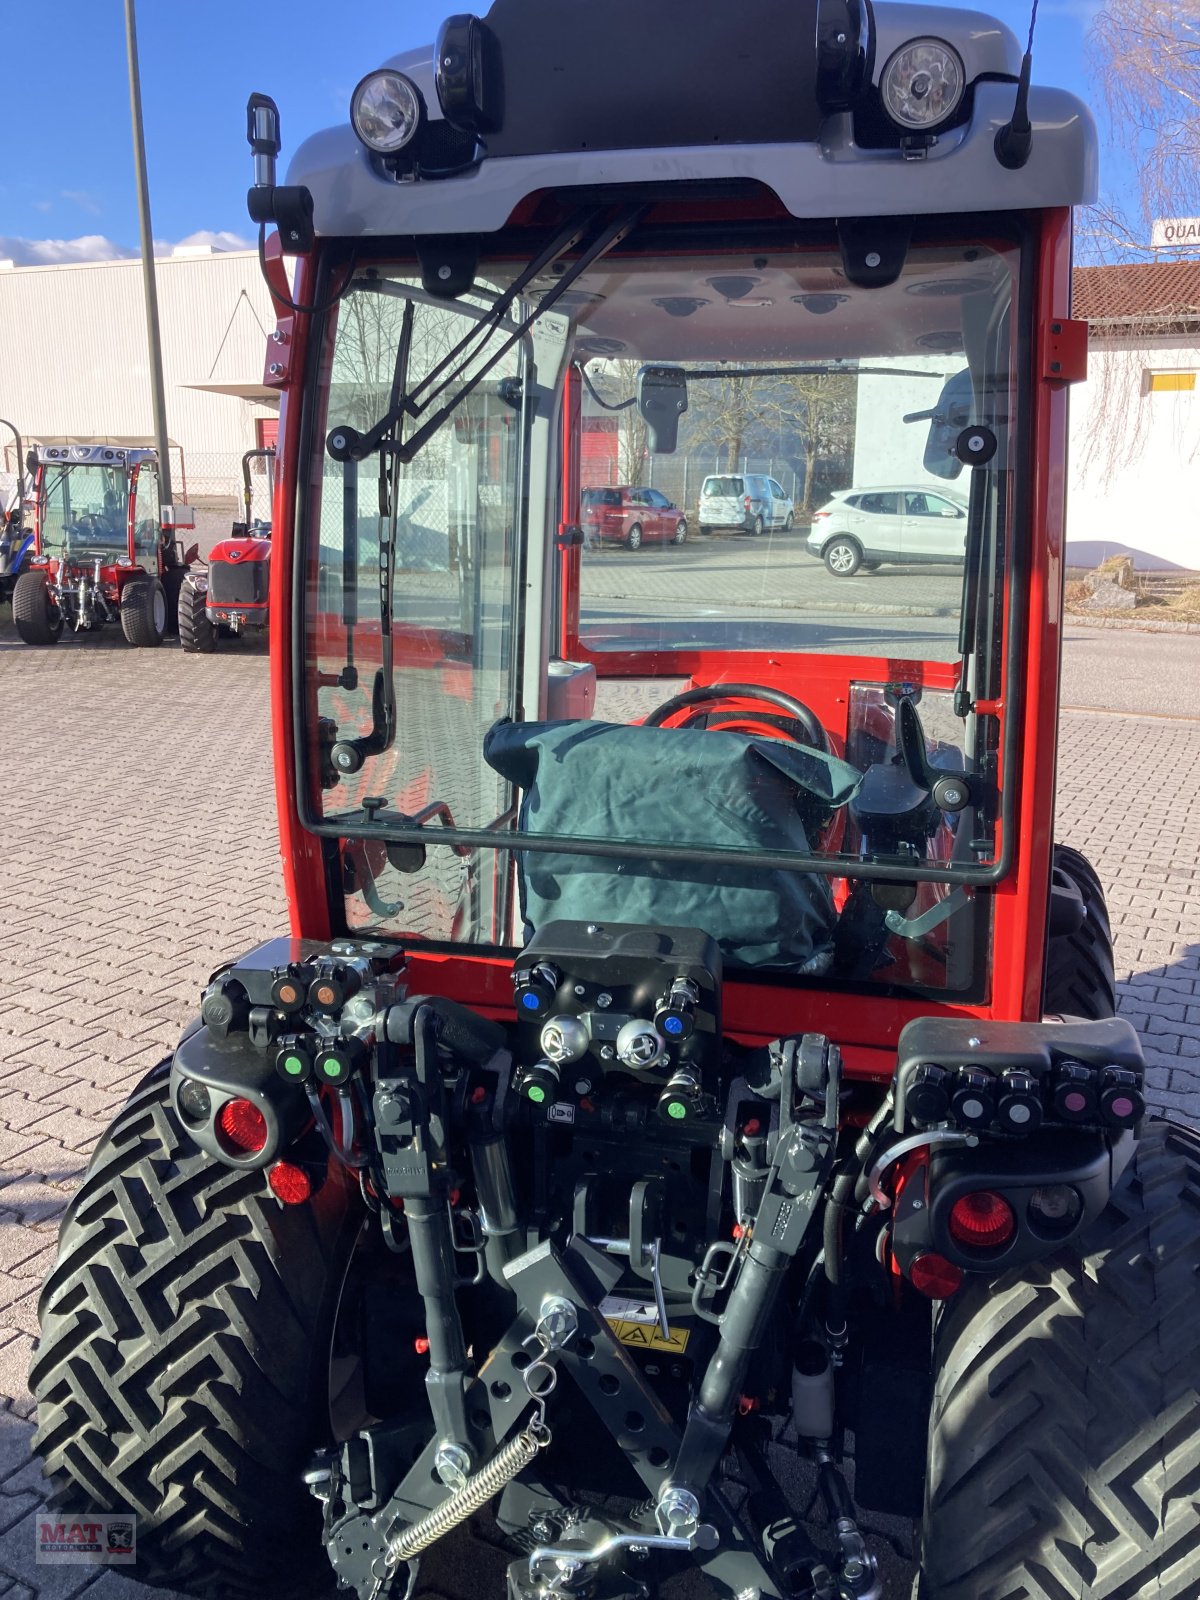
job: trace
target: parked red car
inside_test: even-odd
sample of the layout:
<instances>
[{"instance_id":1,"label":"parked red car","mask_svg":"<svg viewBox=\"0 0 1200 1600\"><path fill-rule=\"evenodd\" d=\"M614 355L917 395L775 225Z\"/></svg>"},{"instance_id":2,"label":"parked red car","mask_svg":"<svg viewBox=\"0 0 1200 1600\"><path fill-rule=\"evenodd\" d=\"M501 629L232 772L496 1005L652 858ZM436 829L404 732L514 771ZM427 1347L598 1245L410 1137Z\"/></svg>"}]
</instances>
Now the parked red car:
<instances>
[{"instance_id":1,"label":"parked red car","mask_svg":"<svg viewBox=\"0 0 1200 1600\"><path fill-rule=\"evenodd\" d=\"M628 486L584 488L581 495L581 508L586 544L599 540L623 543L632 550L638 549L645 540L683 544L687 536L687 524L684 512L657 489Z\"/></svg>"}]
</instances>

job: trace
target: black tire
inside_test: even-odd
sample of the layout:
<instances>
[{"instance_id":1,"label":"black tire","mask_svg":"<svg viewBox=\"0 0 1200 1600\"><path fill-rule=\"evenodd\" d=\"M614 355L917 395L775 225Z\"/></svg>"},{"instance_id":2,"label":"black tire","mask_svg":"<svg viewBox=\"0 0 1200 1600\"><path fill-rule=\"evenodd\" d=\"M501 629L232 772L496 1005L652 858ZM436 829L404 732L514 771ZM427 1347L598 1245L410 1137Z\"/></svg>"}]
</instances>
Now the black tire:
<instances>
[{"instance_id":1,"label":"black tire","mask_svg":"<svg viewBox=\"0 0 1200 1600\"><path fill-rule=\"evenodd\" d=\"M360 1213L334 1170L307 1205L283 1206L269 1192L263 1173L221 1167L185 1138L170 1105L168 1081L152 1074L105 1133L62 1223L57 1263L39 1298L41 1337L29 1378L39 1408L33 1443L64 1512L132 1511L137 1519L137 1566L129 1575L210 1600L283 1600L326 1593L333 1581L322 1549L319 1508L301 1481L313 1448L328 1439L329 1352L332 1324Z\"/></svg>"},{"instance_id":2,"label":"black tire","mask_svg":"<svg viewBox=\"0 0 1200 1600\"><path fill-rule=\"evenodd\" d=\"M63 619L58 608L50 599L46 574L39 570L24 571L17 577L12 594L13 619L19 635L24 643L37 646L45 646L57 643L63 631Z\"/></svg>"},{"instance_id":3,"label":"black tire","mask_svg":"<svg viewBox=\"0 0 1200 1600\"><path fill-rule=\"evenodd\" d=\"M1054 845L1051 875L1073 886L1082 897L1086 915L1080 929L1048 939L1042 1012L1048 1015L1064 1014L1096 1020L1116 1015L1115 973L1111 927L1103 887L1093 867L1081 853L1065 845Z\"/></svg>"},{"instance_id":4,"label":"black tire","mask_svg":"<svg viewBox=\"0 0 1200 1600\"><path fill-rule=\"evenodd\" d=\"M122 590L120 604L120 618L123 633L128 643L134 647L149 648L160 646L167 630L168 605L164 587L158 579L135 578L129 581Z\"/></svg>"},{"instance_id":5,"label":"black tire","mask_svg":"<svg viewBox=\"0 0 1200 1600\"><path fill-rule=\"evenodd\" d=\"M1123 1600L1195 1593L1196 1463L1200 1456L1200 1274L1200 1138L1193 1129L1148 1121L1134 1160L1108 1206L1077 1249L998 1280L971 1282L943 1310L936 1333L936 1380L922 1544L922 1600L994 1600L1053 1596L1081 1600Z\"/></svg>"},{"instance_id":6,"label":"black tire","mask_svg":"<svg viewBox=\"0 0 1200 1600\"><path fill-rule=\"evenodd\" d=\"M167 635L176 636L179 630L178 616L179 610L179 599L182 586L188 575L189 569L179 566L166 568L162 581L167 601Z\"/></svg>"},{"instance_id":7,"label":"black tire","mask_svg":"<svg viewBox=\"0 0 1200 1600\"><path fill-rule=\"evenodd\" d=\"M837 536L826 545L823 552L823 559L828 571L836 577L849 577L855 575L862 563L862 549L854 539L844 536Z\"/></svg>"},{"instance_id":8,"label":"black tire","mask_svg":"<svg viewBox=\"0 0 1200 1600\"><path fill-rule=\"evenodd\" d=\"M864 560L861 563L861 570L868 572L875 572L881 567L882 563L880 560Z\"/></svg>"},{"instance_id":9,"label":"black tire","mask_svg":"<svg viewBox=\"0 0 1200 1600\"><path fill-rule=\"evenodd\" d=\"M626 537L626 541L627 547L631 550L637 550L641 547L643 536L643 531L640 524L635 523L630 529Z\"/></svg>"},{"instance_id":10,"label":"black tire","mask_svg":"<svg viewBox=\"0 0 1200 1600\"><path fill-rule=\"evenodd\" d=\"M212 653L216 648L218 631L207 615L206 606L207 591L197 585L196 581L189 576L182 585L179 596L179 638L182 649L188 653Z\"/></svg>"},{"instance_id":11,"label":"black tire","mask_svg":"<svg viewBox=\"0 0 1200 1600\"><path fill-rule=\"evenodd\" d=\"M754 519L751 532L754 537L761 537L764 531L765 524L762 516L758 515Z\"/></svg>"},{"instance_id":12,"label":"black tire","mask_svg":"<svg viewBox=\"0 0 1200 1600\"><path fill-rule=\"evenodd\" d=\"M677 545L681 545L686 542L688 530L686 520L680 519L671 543Z\"/></svg>"},{"instance_id":13,"label":"black tire","mask_svg":"<svg viewBox=\"0 0 1200 1600\"><path fill-rule=\"evenodd\" d=\"M794 524L794 514L789 511L784 523L784 531L789 532L793 530Z\"/></svg>"}]
</instances>

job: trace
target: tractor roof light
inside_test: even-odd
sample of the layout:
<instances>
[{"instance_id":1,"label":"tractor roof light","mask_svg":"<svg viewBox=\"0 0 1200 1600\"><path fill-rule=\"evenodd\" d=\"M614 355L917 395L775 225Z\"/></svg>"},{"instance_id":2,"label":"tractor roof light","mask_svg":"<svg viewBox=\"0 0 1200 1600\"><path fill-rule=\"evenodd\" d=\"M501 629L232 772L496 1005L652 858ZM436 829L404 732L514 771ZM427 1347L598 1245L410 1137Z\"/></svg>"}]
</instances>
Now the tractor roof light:
<instances>
[{"instance_id":1,"label":"tractor roof light","mask_svg":"<svg viewBox=\"0 0 1200 1600\"><path fill-rule=\"evenodd\" d=\"M973 1250L996 1250L1009 1243L1016 1231L1016 1218L1012 1207L1003 1195L993 1190L977 1190L961 1195L950 1209L947 1226L951 1237L960 1247Z\"/></svg>"},{"instance_id":2,"label":"tractor roof light","mask_svg":"<svg viewBox=\"0 0 1200 1600\"><path fill-rule=\"evenodd\" d=\"M351 122L358 137L369 150L381 155L395 155L406 147L416 135L424 115L424 105L419 91L409 78L393 70L380 69L365 76L354 90L351 100Z\"/></svg>"},{"instance_id":3,"label":"tractor roof light","mask_svg":"<svg viewBox=\"0 0 1200 1600\"><path fill-rule=\"evenodd\" d=\"M961 56L948 44L936 38L920 38L910 41L894 52L885 65L880 80L880 92L884 108L892 122L905 131L922 133L932 131L947 121L959 107L965 90L965 72Z\"/></svg>"}]
</instances>

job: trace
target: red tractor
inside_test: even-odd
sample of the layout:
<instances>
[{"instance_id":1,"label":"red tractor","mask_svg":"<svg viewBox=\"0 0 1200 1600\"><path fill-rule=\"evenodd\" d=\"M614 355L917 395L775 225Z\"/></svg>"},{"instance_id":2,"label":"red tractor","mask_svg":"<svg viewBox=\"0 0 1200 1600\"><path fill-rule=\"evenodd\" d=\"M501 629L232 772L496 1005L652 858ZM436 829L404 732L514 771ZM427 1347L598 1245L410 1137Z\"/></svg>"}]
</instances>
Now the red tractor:
<instances>
[{"instance_id":1,"label":"red tractor","mask_svg":"<svg viewBox=\"0 0 1200 1600\"><path fill-rule=\"evenodd\" d=\"M280 319L269 372L285 392L270 584L273 721L289 931L219 966L177 1048L117 1115L64 1219L32 1371L39 1453L63 1508L137 1515L137 1574L193 1596L505 1596L512 1600L899 1596L890 1542L909 1518L922 1600L1195 1595L1200 1443L1200 1140L1147 1113L1140 1041L1115 1008L1104 893L1084 858L1053 841L1068 385L1084 373L1086 328L1070 319L1071 210L1095 193L1095 132L1082 105L1031 80L1013 36L978 13L847 0L766 0L754 7L499 0L359 83L347 124L308 141L278 186L276 108L252 98L253 218L298 259L291 283L263 240ZM710 463L714 419L769 406L777 452L804 458L794 431L831 390L853 421L854 484L957 482L969 506L965 559L887 578L909 600L886 616L784 539L742 553L718 542L622 571L582 559L580 447L595 388L587 366L618 355L629 387L599 403L635 413L650 452Z\"/></svg>"},{"instance_id":2,"label":"red tractor","mask_svg":"<svg viewBox=\"0 0 1200 1600\"><path fill-rule=\"evenodd\" d=\"M156 451L101 443L34 446L28 454L28 469L34 482L35 510L33 551L13 586L13 618L22 641L35 646L56 644L66 629L85 633L118 621L126 640L134 646L155 647L175 628L180 589L196 549L184 550L174 531L190 525L184 507L173 508L184 516L169 527L161 523Z\"/></svg>"},{"instance_id":3,"label":"red tractor","mask_svg":"<svg viewBox=\"0 0 1200 1600\"><path fill-rule=\"evenodd\" d=\"M268 625L268 591L271 521L253 518L252 461L263 461L268 475L269 493L273 493L274 447L247 451L242 459L244 520L233 524L231 536L215 544L209 552L207 573L190 573L181 588L179 604L179 632L182 649L190 653L212 653L221 635L236 636L247 630L263 631Z\"/></svg>"}]
</instances>

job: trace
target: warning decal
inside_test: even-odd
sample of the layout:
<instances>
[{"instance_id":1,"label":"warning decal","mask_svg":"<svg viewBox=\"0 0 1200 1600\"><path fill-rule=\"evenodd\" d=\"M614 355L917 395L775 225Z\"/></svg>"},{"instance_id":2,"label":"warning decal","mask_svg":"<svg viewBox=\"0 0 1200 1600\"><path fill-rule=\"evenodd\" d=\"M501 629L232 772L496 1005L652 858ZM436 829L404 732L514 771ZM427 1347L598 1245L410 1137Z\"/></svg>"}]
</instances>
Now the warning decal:
<instances>
[{"instance_id":1,"label":"warning decal","mask_svg":"<svg viewBox=\"0 0 1200 1600\"><path fill-rule=\"evenodd\" d=\"M686 1350L690 1332L688 1328L674 1327L669 1328L669 1337L664 1337L653 1304L620 1296L608 1296L601 1303L599 1309L620 1342L630 1347L681 1354Z\"/></svg>"}]
</instances>

